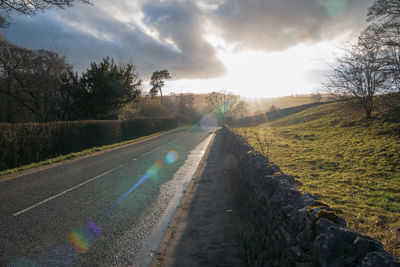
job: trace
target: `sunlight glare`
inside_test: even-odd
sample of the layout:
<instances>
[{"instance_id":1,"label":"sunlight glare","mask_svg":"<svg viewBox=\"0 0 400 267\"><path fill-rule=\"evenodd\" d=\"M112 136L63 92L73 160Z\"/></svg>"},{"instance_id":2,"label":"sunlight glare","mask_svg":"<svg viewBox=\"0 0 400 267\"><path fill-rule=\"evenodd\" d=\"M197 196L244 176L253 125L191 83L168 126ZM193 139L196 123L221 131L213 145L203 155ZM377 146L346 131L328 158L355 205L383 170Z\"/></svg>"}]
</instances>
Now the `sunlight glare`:
<instances>
[{"instance_id":1,"label":"sunlight glare","mask_svg":"<svg viewBox=\"0 0 400 267\"><path fill-rule=\"evenodd\" d=\"M235 51L231 46L227 46L224 41L214 36L210 36L206 39L219 50L217 57L222 61L227 70L226 75L218 78L204 80L196 79L198 80L183 79L170 82L167 87L169 91L172 91L177 93L191 91L197 93L206 93L226 89L242 96L251 98L260 97L276 97L295 94L310 93L321 87L321 82L324 82L324 74L327 70L327 63L331 62L334 58L334 53L338 52L339 43L343 42L343 39L351 33L347 32L340 38L331 42L323 42L316 44L302 44L292 48L276 52L246 51Z\"/></svg>"}]
</instances>

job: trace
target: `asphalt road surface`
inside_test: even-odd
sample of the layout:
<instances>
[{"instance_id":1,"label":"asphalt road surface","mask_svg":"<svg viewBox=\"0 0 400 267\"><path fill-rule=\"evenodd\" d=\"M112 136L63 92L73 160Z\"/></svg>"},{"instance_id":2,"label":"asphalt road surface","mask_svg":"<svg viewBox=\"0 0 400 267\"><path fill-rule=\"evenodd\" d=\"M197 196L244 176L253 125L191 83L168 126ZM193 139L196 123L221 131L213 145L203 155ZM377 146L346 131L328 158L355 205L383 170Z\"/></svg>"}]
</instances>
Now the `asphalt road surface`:
<instances>
[{"instance_id":1,"label":"asphalt road surface","mask_svg":"<svg viewBox=\"0 0 400 267\"><path fill-rule=\"evenodd\" d=\"M56 166L0 182L0 266L19 266L128 266L143 265L150 251L144 251L148 241L160 228L165 221L165 215L172 206L176 207L177 195L182 194L183 186L189 182L211 137L210 133L199 128L191 128L176 131L142 142Z\"/></svg>"}]
</instances>

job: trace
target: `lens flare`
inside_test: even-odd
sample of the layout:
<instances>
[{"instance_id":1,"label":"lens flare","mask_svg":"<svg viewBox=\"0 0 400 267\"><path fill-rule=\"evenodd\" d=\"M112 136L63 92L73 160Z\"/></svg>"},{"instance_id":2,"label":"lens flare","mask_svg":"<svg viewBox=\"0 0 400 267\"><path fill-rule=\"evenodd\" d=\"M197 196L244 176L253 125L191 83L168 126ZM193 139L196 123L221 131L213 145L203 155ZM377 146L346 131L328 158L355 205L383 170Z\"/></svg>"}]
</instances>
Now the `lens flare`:
<instances>
[{"instance_id":1,"label":"lens flare","mask_svg":"<svg viewBox=\"0 0 400 267\"><path fill-rule=\"evenodd\" d=\"M145 175L148 177L151 177L158 173L158 172L163 166L163 162L161 161L157 161L154 165L147 170Z\"/></svg>"},{"instance_id":2,"label":"lens flare","mask_svg":"<svg viewBox=\"0 0 400 267\"><path fill-rule=\"evenodd\" d=\"M333 17L337 16L341 14L346 10L347 6L347 0L330 0L326 5L326 10L329 16Z\"/></svg>"},{"instance_id":3,"label":"lens flare","mask_svg":"<svg viewBox=\"0 0 400 267\"><path fill-rule=\"evenodd\" d=\"M89 247L89 243L88 241L82 233L78 231L75 231L70 234L69 233L68 239L72 246L81 254L86 254L88 251Z\"/></svg>"},{"instance_id":4,"label":"lens flare","mask_svg":"<svg viewBox=\"0 0 400 267\"><path fill-rule=\"evenodd\" d=\"M93 221L89 221L88 224L93 231L98 235L101 235L101 230L97 227Z\"/></svg>"},{"instance_id":5,"label":"lens flare","mask_svg":"<svg viewBox=\"0 0 400 267\"><path fill-rule=\"evenodd\" d=\"M157 161L156 163L152 165L140 179L123 195L110 207L105 211L105 214L108 214L116 207L127 197L138 187L143 183L149 178L157 174L159 170L163 167L163 162L161 161Z\"/></svg>"},{"instance_id":6,"label":"lens flare","mask_svg":"<svg viewBox=\"0 0 400 267\"><path fill-rule=\"evenodd\" d=\"M165 161L167 164L171 164L177 161L179 157L179 155L177 151L173 150L171 151L169 151L165 157Z\"/></svg>"},{"instance_id":7,"label":"lens flare","mask_svg":"<svg viewBox=\"0 0 400 267\"><path fill-rule=\"evenodd\" d=\"M218 125L218 121L217 117L213 114L207 114L200 120L200 124L201 128L205 131L212 131L216 129Z\"/></svg>"},{"instance_id":8,"label":"lens flare","mask_svg":"<svg viewBox=\"0 0 400 267\"><path fill-rule=\"evenodd\" d=\"M68 235L68 241L77 252L81 254L86 254L88 251L91 243L95 240L97 236L101 235L101 231L97 225L93 221L89 221L85 227L80 231L74 231ZM147 180L147 179L157 175L164 165L164 161L159 160L151 166L141 178L123 195L110 207L105 211L106 216L116 207L139 186ZM165 161L168 165L174 162L178 159L178 151L171 150L165 157Z\"/></svg>"}]
</instances>

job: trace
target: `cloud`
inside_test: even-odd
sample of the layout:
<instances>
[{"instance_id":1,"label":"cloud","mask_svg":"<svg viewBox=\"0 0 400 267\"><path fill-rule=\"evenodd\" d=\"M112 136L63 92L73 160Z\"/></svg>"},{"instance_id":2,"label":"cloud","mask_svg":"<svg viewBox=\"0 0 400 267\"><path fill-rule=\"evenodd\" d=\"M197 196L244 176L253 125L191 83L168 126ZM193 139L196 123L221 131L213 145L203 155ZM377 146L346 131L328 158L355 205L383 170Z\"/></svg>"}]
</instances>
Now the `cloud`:
<instances>
[{"instance_id":1,"label":"cloud","mask_svg":"<svg viewBox=\"0 0 400 267\"><path fill-rule=\"evenodd\" d=\"M228 42L235 43L238 49L257 49L271 51L282 50L300 43L309 42L313 43L331 39L340 34L346 31L359 31L363 26L365 22L367 8L371 5L372 0L253 0L245 1L239 0L225 0L213 13L213 21L216 28L220 30L220 36Z\"/></svg>"},{"instance_id":2,"label":"cloud","mask_svg":"<svg viewBox=\"0 0 400 267\"><path fill-rule=\"evenodd\" d=\"M106 1L96 1L94 6L80 6L76 8L59 11L54 11L33 17L18 16L14 18L12 26L4 31L6 36L13 42L29 48L46 48L53 43L59 49L66 54L69 61L73 63L80 72L86 69L91 61L98 61L107 56L124 61L132 60L143 77L148 79L152 72L159 69L167 68L174 78L206 78L215 77L223 74L225 69L222 63L217 59L215 49L202 37L204 34L202 24L202 11L190 3L172 2L165 3L157 2L131 5L127 2L115 3L110 3Z\"/></svg>"},{"instance_id":3,"label":"cloud","mask_svg":"<svg viewBox=\"0 0 400 267\"><path fill-rule=\"evenodd\" d=\"M333 38L347 30L359 30L365 21L365 13L372 0L220 0L176 0L170 1L156 0L118 1L94 0L94 6L80 5L64 10L52 10L32 17L16 16L11 27L3 31L11 41L29 48L49 48L54 44L60 51L65 53L70 62L74 64L78 71L84 71L92 61L98 61L107 56L124 61L133 61L143 78L148 79L152 72L159 69L167 68L175 79L184 78L209 78L221 76L227 70L217 56L218 48L211 45L205 38L211 34L223 39L229 45L234 44L237 49L273 51L280 50L306 42L317 42Z\"/></svg>"}]
</instances>

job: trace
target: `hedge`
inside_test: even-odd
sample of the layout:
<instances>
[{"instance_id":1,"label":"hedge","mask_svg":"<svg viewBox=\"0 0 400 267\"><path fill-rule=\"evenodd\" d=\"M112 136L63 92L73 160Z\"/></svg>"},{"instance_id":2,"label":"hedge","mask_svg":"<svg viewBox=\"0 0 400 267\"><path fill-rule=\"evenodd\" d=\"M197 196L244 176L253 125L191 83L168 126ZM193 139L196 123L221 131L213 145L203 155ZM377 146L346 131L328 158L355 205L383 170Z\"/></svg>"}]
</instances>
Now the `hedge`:
<instances>
[{"instance_id":1,"label":"hedge","mask_svg":"<svg viewBox=\"0 0 400 267\"><path fill-rule=\"evenodd\" d=\"M111 144L136 138L157 132L171 129L177 127L177 121L174 119L135 119L127 121L81 121L38 123L20 123L16 124L4 123L0 123L0 170L8 169L31 163L36 162L63 155L84 150L89 148Z\"/></svg>"}]
</instances>

